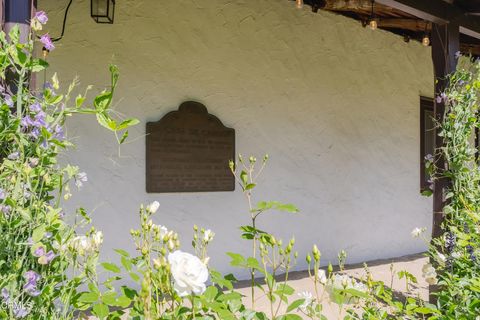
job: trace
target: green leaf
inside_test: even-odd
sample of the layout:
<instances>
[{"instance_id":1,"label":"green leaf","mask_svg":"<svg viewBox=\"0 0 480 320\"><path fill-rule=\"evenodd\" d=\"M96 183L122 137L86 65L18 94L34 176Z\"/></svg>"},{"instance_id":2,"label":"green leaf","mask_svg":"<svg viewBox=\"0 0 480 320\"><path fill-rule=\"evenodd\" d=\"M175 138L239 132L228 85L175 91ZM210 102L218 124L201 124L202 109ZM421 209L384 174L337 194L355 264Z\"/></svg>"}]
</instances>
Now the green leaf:
<instances>
[{"instance_id":1,"label":"green leaf","mask_svg":"<svg viewBox=\"0 0 480 320\"><path fill-rule=\"evenodd\" d=\"M114 249L114 251L118 253L120 255L124 257L130 257L130 255L127 251L120 249Z\"/></svg>"},{"instance_id":2,"label":"green leaf","mask_svg":"<svg viewBox=\"0 0 480 320\"><path fill-rule=\"evenodd\" d=\"M132 126L136 125L140 122L139 120L134 118L130 118L130 119L125 120L119 124L117 130L122 130Z\"/></svg>"},{"instance_id":3,"label":"green leaf","mask_svg":"<svg viewBox=\"0 0 480 320\"><path fill-rule=\"evenodd\" d=\"M249 185L248 183L245 187L245 190L249 190L253 189L256 185L257 184L251 183Z\"/></svg>"},{"instance_id":4,"label":"green leaf","mask_svg":"<svg viewBox=\"0 0 480 320\"><path fill-rule=\"evenodd\" d=\"M104 112L107 110L111 102L112 97L112 93L108 91L105 91L100 94L94 99L94 106L96 110L103 113Z\"/></svg>"},{"instance_id":5,"label":"green leaf","mask_svg":"<svg viewBox=\"0 0 480 320\"><path fill-rule=\"evenodd\" d=\"M213 286L208 286L203 295L207 301L214 301L218 293L218 289L217 288Z\"/></svg>"},{"instance_id":6,"label":"green leaf","mask_svg":"<svg viewBox=\"0 0 480 320\"><path fill-rule=\"evenodd\" d=\"M229 252L226 254L232 258L232 259L230 263L233 267L234 266L244 267L246 263L245 258L240 254Z\"/></svg>"},{"instance_id":7,"label":"green leaf","mask_svg":"<svg viewBox=\"0 0 480 320\"><path fill-rule=\"evenodd\" d=\"M132 261L131 263L130 259L127 258L123 256L121 258L121 263L123 266L127 271L131 271L132 269Z\"/></svg>"},{"instance_id":8,"label":"green leaf","mask_svg":"<svg viewBox=\"0 0 480 320\"><path fill-rule=\"evenodd\" d=\"M82 106L85 100L85 96L84 98L83 96L79 94L76 98L75 101L76 107L79 108Z\"/></svg>"},{"instance_id":9,"label":"green leaf","mask_svg":"<svg viewBox=\"0 0 480 320\"><path fill-rule=\"evenodd\" d=\"M286 311L287 313L297 309L305 302L305 299L299 299L294 301L288 306Z\"/></svg>"},{"instance_id":10,"label":"green leaf","mask_svg":"<svg viewBox=\"0 0 480 320\"><path fill-rule=\"evenodd\" d=\"M109 314L109 307L102 303L99 304L96 304L94 305L92 310L94 315L95 315L101 319L102 319L106 318Z\"/></svg>"},{"instance_id":11,"label":"green leaf","mask_svg":"<svg viewBox=\"0 0 480 320\"><path fill-rule=\"evenodd\" d=\"M33 230L32 235L32 239L34 243L38 242L43 239L43 238L45 234L45 225L41 225Z\"/></svg>"},{"instance_id":12,"label":"green leaf","mask_svg":"<svg viewBox=\"0 0 480 320\"><path fill-rule=\"evenodd\" d=\"M129 132L127 129L123 134L121 138L119 143L122 144L123 144L128 137L129 136Z\"/></svg>"},{"instance_id":13,"label":"green leaf","mask_svg":"<svg viewBox=\"0 0 480 320\"><path fill-rule=\"evenodd\" d=\"M117 296L116 292L112 291L108 292L107 292L103 294L102 294L101 298L102 302L106 304L106 305L115 306L116 304L116 296Z\"/></svg>"},{"instance_id":14,"label":"green leaf","mask_svg":"<svg viewBox=\"0 0 480 320\"><path fill-rule=\"evenodd\" d=\"M96 114L97 120L97 122L102 126L112 131L116 131L117 127L117 126L116 122L107 115L104 113L98 113Z\"/></svg>"},{"instance_id":15,"label":"green leaf","mask_svg":"<svg viewBox=\"0 0 480 320\"><path fill-rule=\"evenodd\" d=\"M279 285L277 291L276 289L276 293L280 295L284 295L288 296L292 295L295 291L292 287L285 283L283 283Z\"/></svg>"},{"instance_id":16,"label":"green leaf","mask_svg":"<svg viewBox=\"0 0 480 320\"><path fill-rule=\"evenodd\" d=\"M244 186L246 186L248 182L248 176L247 172L243 171L241 171L240 176L240 178Z\"/></svg>"},{"instance_id":17,"label":"green leaf","mask_svg":"<svg viewBox=\"0 0 480 320\"><path fill-rule=\"evenodd\" d=\"M32 72L37 73L35 72L40 72L46 69L49 65L45 60L41 59L33 59L30 67Z\"/></svg>"},{"instance_id":18,"label":"green leaf","mask_svg":"<svg viewBox=\"0 0 480 320\"><path fill-rule=\"evenodd\" d=\"M85 303L92 303L98 301L99 297L99 293L97 292L83 292L79 297L78 301Z\"/></svg>"},{"instance_id":19,"label":"green leaf","mask_svg":"<svg viewBox=\"0 0 480 320\"><path fill-rule=\"evenodd\" d=\"M140 278L136 273L132 272L131 272L129 274L133 281L134 280L136 282L137 282L141 279Z\"/></svg>"},{"instance_id":20,"label":"green leaf","mask_svg":"<svg viewBox=\"0 0 480 320\"><path fill-rule=\"evenodd\" d=\"M120 269L118 266L112 263L103 262L105 263L101 263L102 267L107 270L116 273L120 273L121 270Z\"/></svg>"}]
</instances>

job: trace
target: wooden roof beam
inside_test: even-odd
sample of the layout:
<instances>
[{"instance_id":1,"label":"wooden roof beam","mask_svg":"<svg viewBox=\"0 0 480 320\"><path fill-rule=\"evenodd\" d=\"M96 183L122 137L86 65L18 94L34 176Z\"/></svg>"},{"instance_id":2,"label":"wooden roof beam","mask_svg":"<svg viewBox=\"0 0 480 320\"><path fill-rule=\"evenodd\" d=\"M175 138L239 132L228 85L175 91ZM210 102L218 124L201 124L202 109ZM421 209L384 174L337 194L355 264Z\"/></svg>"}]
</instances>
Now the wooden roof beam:
<instances>
[{"instance_id":1,"label":"wooden roof beam","mask_svg":"<svg viewBox=\"0 0 480 320\"><path fill-rule=\"evenodd\" d=\"M408 30L416 32L421 32L428 31L432 28L430 23L420 19L396 18L380 18L378 21L378 26L385 28L392 28Z\"/></svg>"},{"instance_id":2,"label":"wooden roof beam","mask_svg":"<svg viewBox=\"0 0 480 320\"><path fill-rule=\"evenodd\" d=\"M478 39L480 39L480 21L478 17L470 16L460 8L450 3L440 0L376 0L376 3L382 4L402 11L426 20L439 24L453 23L460 26L460 32Z\"/></svg>"}]
</instances>

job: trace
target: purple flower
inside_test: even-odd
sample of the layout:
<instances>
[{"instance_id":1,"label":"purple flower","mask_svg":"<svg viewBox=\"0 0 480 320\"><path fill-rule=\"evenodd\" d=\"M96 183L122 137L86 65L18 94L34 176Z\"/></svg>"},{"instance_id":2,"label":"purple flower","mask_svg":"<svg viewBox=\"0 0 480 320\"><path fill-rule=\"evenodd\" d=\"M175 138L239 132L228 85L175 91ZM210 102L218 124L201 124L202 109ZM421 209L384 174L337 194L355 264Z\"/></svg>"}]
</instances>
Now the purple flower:
<instances>
[{"instance_id":1,"label":"purple flower","mask_svg":"<svg viewBox=\"0 0 480 320\"><path fill-rule=\"evenodd\" d=\"M45 265L51 262L56 256L54 252L50 250L49 252L46 252L44 247L42 245L35 250L33 254L34 256L39 258L38 261L39 264L44 265Z\"/></svg>"},{"instance_id":2,"label":"purple flower","mask_svg":"<svg viewBox=\"0 0 480 320\"><path fill-rule=\"evenodd\" d=\"M34 252L33 255L36 257L40 257L45 255L45 248L43 246L39 246Z\"/></svg>"},{"instance_id":3,"label":"purple flower","mask_svg":"<svg viewBox=\"0 0 480 320\"><path fill-rule=\"evenodd\" d=\"M14 103L12 97L10 95L6 94L5 95L4 99L5 101L5 105L6 103L9 107L13 107Z\"/></svg>"},{"instance_id":4,"label":"purple flower","mask_svg":"<svg viewBox=\"0 0 480 320\"><path fill-rule=\"evenodd\" d=\"M34 119L33 126L38 127L45 127L46 125L46 116L45 112L41 111L40 112L36 114Z\"/></svg>"},{"instance_id":5,"label":"purple flower","mask_svg":"<svg viewBox=\"0 0 480 320\"><path fill-rule=\"evenodd\" d=\"M48 33L41 36L40 41L48 51L51 51L55 49L55 47Z\"/></svg>"},{"instance_id":6,"label":"purple flower","mask_svg":"<svg viewBox=\"0 0 480 320\"><path fill-rule=\"evenodd\" d=\"M20 305L21 304L15 303L14 303L13 307L13 311L15 318L22 318L26 317L29 313L29 311L25 308Z\"/></svg>"},{"instance_id":7,"label":"purple flower","mask_svg":"<svg viewBox=\"0 0 480 320\"><path fill-rule=\"evenodd\" d=\"M61 219L63 219L65 217L65 213L62 209L58 214L58 218Z\"/></svg>"},{"instance_id":8,"label":"purple flower","mask_svg":"<svg viewBox=\"0 0 480 320\"><path fill-rule=\"evenodd\" d=\"M37 11L35 15L35 18L43 25L47 23L48 19L48 17L44 11Z\"/></svg>"},{"instance_id":9,"label":"purple flower","mask_svg":"<svg viewBox=\"0 0 480 320\"><path fill-rule=\"evenodd\" d=\"M454 251L456 244L456 236L454 233L450 232L448 232L445 236L445 247L448 253L450 253Z\"/></svg>"},{"instance_id":10,"label":"purple flower","mask_svg":"<svg viewBox=\"0 0 480 320\"><path fill-rule=\"evenodd\" d=\"M460 58L462 54L460 53L462 52L458 51L455 53L455 58L458 59Z\"/></svg>"},{"instance_id":11,"label":"purple flower","mask_svg":"<svg viewBox=\"0 0 480 320\"><path fill-rule=\"evenodd\" d=\"M35 284L36 286L36 282L41 279L41 276L39 274L32 270L28 270L30 271L25 272L24 277L27 282L31 282Z\"/></svg>"},{"instance_id":12,"label":"purple flower","mask_svg":"<svg viewBox=\"0 0 480 320\"><path fill-rule=\"evenodd\" d=\"M36 140L40 135L41 134L40 129L35 127L36 128L33 128L30 132L30 136Z\"/></svg>"},{"instance_id":13,"label":"purple flower","mask_svg":"<svg viewBox=\"0 0 480 320\"><path fill-rule=\"evenodd\" d=\"M8 290L6 288L2 288L1 293L1 298L4 300L2 301L8 302L10 297Z\"/></svg>"},{"instance_id":14,"label":"purple flower","mask_svg":"<svg viewBox=\"0 0 480 320\"><path fill-rule=\"evenodd\" d=\"M6 196L6 194L4 190L0 188L0 201L4 200Z\"/></svg>"},{"instance_id":15,"label":"purple flower","mask_svg":"<svg viewBox=\"0 0 480 320\"><path fill-rule=\"evenodd\" d=\"M1 211L4 215L8 216L11 211L11 207L8 205L0 205L0 213Z\"/></svg>"},{"instance_id":16,"label":"purple flower","mask_svg":"<svg viewBox=\"0 0 480 320\"><path fill-rule=\"evenodd\" d=\"M446 102L447 98L446 94L442 92L441 94L436 97L436 102L439 103Z\"/></svg>"},{"instance_id":17,"label":"purple flower","mask_svg":"<svg viewBox=\"0 0 480 320\"><path fill-rule=\"evenodd\" d=\"M50 232L46 232L45 234L45 238L49 239L50 238L52 237L52 233Z\"/></svg>"},{"instance_id":18,"label":"purple flower","mask_svg":"<svg viewBox=\"0 0 480 320\"><path fill-rule=\"evenodd\" d=\"M29 116L24 116L21 120L21 126L25 128L29 127L34 125L34 120Z\"/></svg>"},{"instance_id":19,"label":"purple flower","mask_svg":"<svg viewBox=\"0 0 480 320\"><path fill-rule=\"evenodd\" d=\"M19 151L15 151L17 152L14 152L10 154L9 154L7 158L10 160L15 160L19 159L20 155Z\"/></svg>"},{"instance_id":20,"label":"purple flower","mask_svg":"<svg viewBox=\"0 0 480 320\"><path fill-rule=\"evenodd\" d=\"M45 257L47 263L48 263L53 260L56 256L54 252L50 250L44 257Z\"/></svg>"},{"instance_id":21,"label":"purple flower","mask_svg":"<svg viewBox=\"0 0 480 320\"><path fill-rule=\"evenodd\" d=\"M53 129L49 127L50 128L47 128L48 131L53 134L53 138L57 140L63 140L64 138L64 134L62 126L58 125L56 125Z\"/></svg>"},{"instance_id":22,"label":"purple flower","mask_svg":"<svg viewBox=\"0 0 480 320\"><path fill-rule=\"evenodd\" d=\"M29 109L32 112L37 113L41 111L42 111L42 109L41 105L37 102L36 102L30 106Z\"/></svg>"},{"instance_id":23,"label":"purple flower","mask_svg":"<svg viewBox=\"0 0 480 320\"><path fill-rule=\"evenodd\" d=\"M45 149L47 149L49 146L49 144L47 140L45 139L44 139L41 144L40 146Z\"/></svg>"},{"instance_id":24,"label":"purple flower","mask_svg":"<svg viewBox=\"0 0 480 320\"><path fill-rule=\"evenodd\" d=\"M434 159L433 155L429 154L427 154L424 159L427 161L432 162Z\"/></svg>"},{"instance_id":25,"label":"purple flower","mask_svg":"<svg viewBox=\"0 0 480 320\"><path fill-rule=\"evenodd\" d=\"M33 296L37 296L41 293L37 289L37 281L41 278L39 274L38 274L34 271L30 270L25 273L24 276L26 283L23 287L23 288L29 295Z\"/></svg>"}]
</instances>

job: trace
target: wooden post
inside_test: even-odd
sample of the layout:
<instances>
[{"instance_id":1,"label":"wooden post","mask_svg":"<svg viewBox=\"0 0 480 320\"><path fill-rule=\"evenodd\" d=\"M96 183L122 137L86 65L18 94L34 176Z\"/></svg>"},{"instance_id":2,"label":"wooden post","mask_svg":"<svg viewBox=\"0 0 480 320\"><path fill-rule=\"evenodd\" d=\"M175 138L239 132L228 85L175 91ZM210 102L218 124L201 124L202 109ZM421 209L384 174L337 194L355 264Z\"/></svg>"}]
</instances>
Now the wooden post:
<instances>
[{"instance_id":1,"label":"wooden post","mask_svg":"<svg viewBox=\"0 0 480 320\"><path fill-rule=\"evenodd\" d=\"M459 38L459 26L451 23L441 25L433 24L432 29L432 56L434 69L435 83L435 97L441 94L445 89L448 84L447 76L456 70L456 53L459 52L460 45ZM444 215L443 210L446 203L445 192L449 185L449 180L445 178L441 178L434 181L433 204L433 215L432 238L437 238L443 235L441 227L444 220ZM444 143L442 137L438 136L439 129L435 127L434 147L435 145L435 163L440 173L446 169L446 162L441 150ZM435 119L438 123L442 123L445 115L445 106L444 101L434 99L434 113ZM431 294L438 289L436 286L430 286L430 303L436 303L436 297Z\"/></svg>"}]
</instances>

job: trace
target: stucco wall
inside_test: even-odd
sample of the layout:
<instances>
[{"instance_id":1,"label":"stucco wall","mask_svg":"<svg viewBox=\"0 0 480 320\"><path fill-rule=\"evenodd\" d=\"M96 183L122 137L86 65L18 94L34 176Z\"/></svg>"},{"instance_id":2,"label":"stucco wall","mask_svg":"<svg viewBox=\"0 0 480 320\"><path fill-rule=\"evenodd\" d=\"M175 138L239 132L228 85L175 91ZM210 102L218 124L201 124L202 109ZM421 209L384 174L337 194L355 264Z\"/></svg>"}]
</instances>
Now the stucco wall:
<instances>
[{"instance_id":1,"label":"stucco wall","mask_svg":"<svg viewBox=\"0 0 480 320\"><path fill-rule=\"evenodd\" d=\"M419 95L432 96L433 79L430 50L415 42L405 43L402 38L379 30L374 32L349 19L325 12L314 14L307 8L298 11L291 1L267 0L175 0L118 0L115 25L97 25L89 16L89 0L75 0L72 6L65 37L48 57L53 67L49 72L58 71L61 80L70 80L79 75L82 85L92 84L101 87L108 84L107 66L110 61L119 65L121 76L115 107L119 112L140 118L142 124L132 131L130 143L122 148L120 158L113 136L98 126L87 116L70 121L68 134L79 146L66 157L89 174L89 184L66 205L71 208L81 204L94 213L95 222L105 234L104 259L115 257L112 248L132 248L129 239L129 229L137 225L137 206L157 199L162 204L156 221L180 232L185 250L190 251L191 228L194 223L214 230L217 235L211 249L212 264L222 271L231 271L225 251L248 252L247 243L239 239L238 226L248 223L248 213L241 192L179 194L145 194L145 149L145 121L155 121L187 99L194 99L203 103L228 126L236 129L237 151L246 155L253 154L260 158L266 152L272 159L260 182L257 200L279 200L295 203L302 212L297 216L276 212L261 219L260 228L275 232L285 239L294 234L301 258L314 242L321 248L324 263L335 262L338 250L347 249L350 262L392 257L422 251L423 245L410 237L411 228L431 225L431 200L419 195ZM63 17L63 1L45 0L39 3L50 15L49 30L53 37L58 33ZM299 258L299 269L304 267L304 259Z\"/></svg>"}]
</instances>

